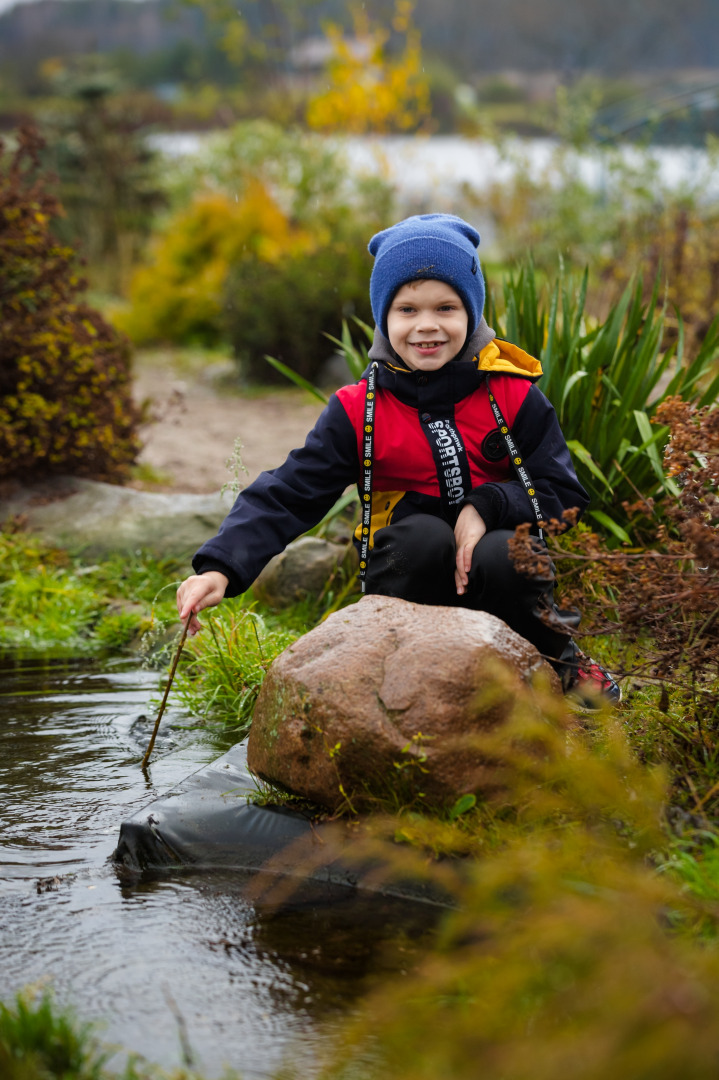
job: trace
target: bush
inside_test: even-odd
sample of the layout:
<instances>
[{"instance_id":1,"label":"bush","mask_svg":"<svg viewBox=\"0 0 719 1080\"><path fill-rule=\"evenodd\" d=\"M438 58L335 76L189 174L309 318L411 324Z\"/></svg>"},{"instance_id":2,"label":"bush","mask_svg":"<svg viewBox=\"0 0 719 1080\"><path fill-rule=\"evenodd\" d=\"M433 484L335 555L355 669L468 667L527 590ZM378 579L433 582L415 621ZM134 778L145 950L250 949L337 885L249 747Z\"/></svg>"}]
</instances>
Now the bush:
<instances>
[{"instance_id":1,"label":"bush","mask_svg":"<svg viewBox=\"0 0 719 1080\"><path fill-rule=\"evenodd\" d=\"M52 220L63 212L58 202L47 190L48 179L39 172L39 156L44 144L35 131L28 128L20 130L17 149L8 162L4 146L0 142L0 320L4 332L0 344L0 454L5 478L67 473L108 480L122 478L139 451L134 429L138 418L131 399L129 345L95 310L77 298L83 288L73 250L58 243L51 231Z\"/></svg>"},{"instance_id":2,"label":"bush","mask_svg":"<svg viewBox=\"0 0 719 1080\"><path fill-rule=\"evenodd\" d=\"M630 679L649 701L627 721L634 728L638 751L644 760L659 761L673 768L672 803L683 811L715 829L719 813L719 543L719 408L695 408L675 397L660 405L655 419L672 432L664 456L665 469L679 484L679 496L665 505L665 520L650 547L610 550L584 526L557 541L549 539L550 551L559 568L563 604L577 605L583 610L583 634L612 635L612 671ZM519 571L536 565L536 557L524 526L513 543L513 552ZM658 683L662 693L648 695L648 688Z\"/></svg>"},{"instance_id":3,"label":"bush","mask_svg":"<svg viewBox=\"0 0 719 1080\"><path fill-rule=\"evenodd\" d=\"M226 315L229 336L243 376L252 381L281 382L283 377L267 364L264 358L267 353L291 367L301 376L311 381L316 379L324 362L336 351L336 345L327 338L327 333L337 336L341 333L343 320L352 314L364 320L372 319L369 295L370 258L366 250L366 236L331 240L329 244L307 251L300 251L276 263L241 261L228 277Z\"/></svg>"},{"instance_id":4,"label":"bush","mask_svg":"<svg viewBox=\"0 0 719 1080\"><path fill-rule=\"evenodd\" d=\"M152 261L135 273L130 289L131 309L117 320L137 344L160 341L217 345L224 337L223 304L227 278L232 266L246 264L253 274L311 243L308 233L291 224L287 216L259 182L250 180L240 201L221 193L202 194L188 207L176 213L168 222L164 232L155 244Z\"/></svg>"},{"instance_id":5,"label":"bush","mask_svg":"<svg viewBox=\"0 0 719 1080\"><path fill-rule=\"evenodd\" d=\"M365 248L371 234L389 222L391 189L382 181L352 172L337 149L310 134L284 130L265 121L238 124L231 132L212 138L201 156L179 165L173 183L173 199L180 208L163 225L150 264L136 272L130 291L131 307L121 325L137 343L162 340L216 345L230 337L244 376L266 382L278 378L264 360L265 353L284 359L312 377L333 349L323 332L340 334L342 317L355 313L369 318L368 283L371 262Z\"/></svg>"}]
</instances>

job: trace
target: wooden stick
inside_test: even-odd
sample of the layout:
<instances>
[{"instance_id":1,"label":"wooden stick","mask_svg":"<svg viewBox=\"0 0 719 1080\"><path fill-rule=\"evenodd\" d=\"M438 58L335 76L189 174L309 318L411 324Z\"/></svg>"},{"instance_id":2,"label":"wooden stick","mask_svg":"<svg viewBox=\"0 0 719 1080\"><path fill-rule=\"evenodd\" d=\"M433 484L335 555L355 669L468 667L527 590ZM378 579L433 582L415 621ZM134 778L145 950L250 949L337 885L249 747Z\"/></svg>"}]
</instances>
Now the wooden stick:
<instances>
[{"instance_id":1,"label":"wooden stick","mask_svg":"<svg viewBox=\"0 0 719 1080\"><path fill-rule=\"evenodd\" d=\"M162 702L157 717L152 735L146 752L142 761L142 770L146 769L151 754L153 749L158 730L172 684L181 652L185 643L190 623L195 613L191 611L186 621L178 647L175 654Z\"/></svg>"}]
</instances>

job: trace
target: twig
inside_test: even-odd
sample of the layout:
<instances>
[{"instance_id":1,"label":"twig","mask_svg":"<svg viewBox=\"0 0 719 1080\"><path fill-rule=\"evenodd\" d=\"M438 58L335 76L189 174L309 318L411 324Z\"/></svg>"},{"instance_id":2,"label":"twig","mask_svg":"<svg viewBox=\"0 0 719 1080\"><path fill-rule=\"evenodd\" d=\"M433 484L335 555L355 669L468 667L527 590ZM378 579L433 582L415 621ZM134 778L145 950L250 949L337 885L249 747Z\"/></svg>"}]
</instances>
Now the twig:
<instances>
[{"instance_id":1,"label":"twig","mask_svg":"<svg viewBox=\"0 0 719 1080\"><path fill-rule=\"evenodd\" d=\"M169 986L165 983L162 987L164 997L177 1025L179 1038L184 1066L189 1069L193 1068L195 1064L195 1058L189 1038L186 1022L170 991Z\"/></svg>"},{"instance_id":2,"label":"twig","mask_svg":"<svg viewBox=\"0 0 719 1080\"><path fill-rule=\"evenodd\" d=\"M175 654L165 691L160 707L151 738L146 752L142 761L142 769L145 770L154 746L160 723L165 707L172 684L181 652L185 643L190 623L195 613L191 611L186 621L178 647Z\"/></svg>"}]
</instances>

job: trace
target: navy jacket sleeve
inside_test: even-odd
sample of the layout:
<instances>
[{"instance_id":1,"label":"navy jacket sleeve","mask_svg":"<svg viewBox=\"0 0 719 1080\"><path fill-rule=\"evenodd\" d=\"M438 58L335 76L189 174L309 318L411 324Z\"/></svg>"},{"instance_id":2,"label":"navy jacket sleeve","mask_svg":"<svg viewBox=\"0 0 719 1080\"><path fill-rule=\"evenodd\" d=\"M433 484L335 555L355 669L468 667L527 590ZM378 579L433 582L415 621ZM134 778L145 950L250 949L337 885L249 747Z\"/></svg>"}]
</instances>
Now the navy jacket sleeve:
<instances>
[{"instance_id":1,"label":"navy jacket sleeve","mask_svg":"<svg viewBox=\"0 0 719 1080\"><path fill-rule=\"evenodd\" d=\"M239 495L215 537L205 543L193 557L193 567L198 574L208 570L221 570L230 580L225 596L235 596L247 589L272 557L282 551L288 543L317 524L349 485L357 482L359 471L357 436L340 401L333 395L306 440L304 447L292 451L280 467L263 473Z\"/></svg>"},{"instance_id":2,"label":"navy jacket sleeve","mask_svg":"<svg viewBox=\"0 0 719 1080\"><path fill-rule=\"evenodd\" d=\"M534 484L542 513L546 521L555 518L561 521L564 509L576 508L582 514L589 502L588 495L578 480L567 445L553 406L537 386L533 384L519 410L512 428L512 434L522 454L526 468ZM465 501L475 507L484 520L488 530L499 529L512 529L522 523L535 521L534 512L523 484L516 478L503 483L488 482L474 489Z\"/></svg>"}]
</instances>

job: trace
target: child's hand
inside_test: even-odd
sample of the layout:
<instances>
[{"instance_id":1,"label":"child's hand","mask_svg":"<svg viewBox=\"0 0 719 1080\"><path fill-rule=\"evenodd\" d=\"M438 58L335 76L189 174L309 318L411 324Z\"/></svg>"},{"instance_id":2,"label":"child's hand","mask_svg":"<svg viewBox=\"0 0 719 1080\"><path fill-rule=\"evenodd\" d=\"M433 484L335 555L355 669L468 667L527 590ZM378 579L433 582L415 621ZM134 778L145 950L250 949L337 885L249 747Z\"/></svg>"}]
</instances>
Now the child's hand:
<instances>
[{"instance_id":1,"label":"child's hand","mask_svg":"<svg viewBox=\"0 0 719 1080\"><path fill-rule=\"evenodd\" d=\"M472 557L475 546L487 532L485 522L472 505L466 505L460 512L454 530L456 545L456 556L455 579L457 594L461 596L465 592L468 581L468 573L471 568Z\"/></svg>"},{"instance_id":2,"label":"child's hand","mask_svg":"<svg viewBox=\"0 0 719 1080\"><path fill-rule=\"evenodd\" d=\"M195 615L203 609L217 604L223 599L229 580L225 575L218 571L212 570L200 575L194 575L185 580L179 587L177 591L177 607L180 618L183 622L187 619L191 612L195 613L192 618L188 629L189 636L194 636L202 627Z\"/></svg>"}]
</instances>

